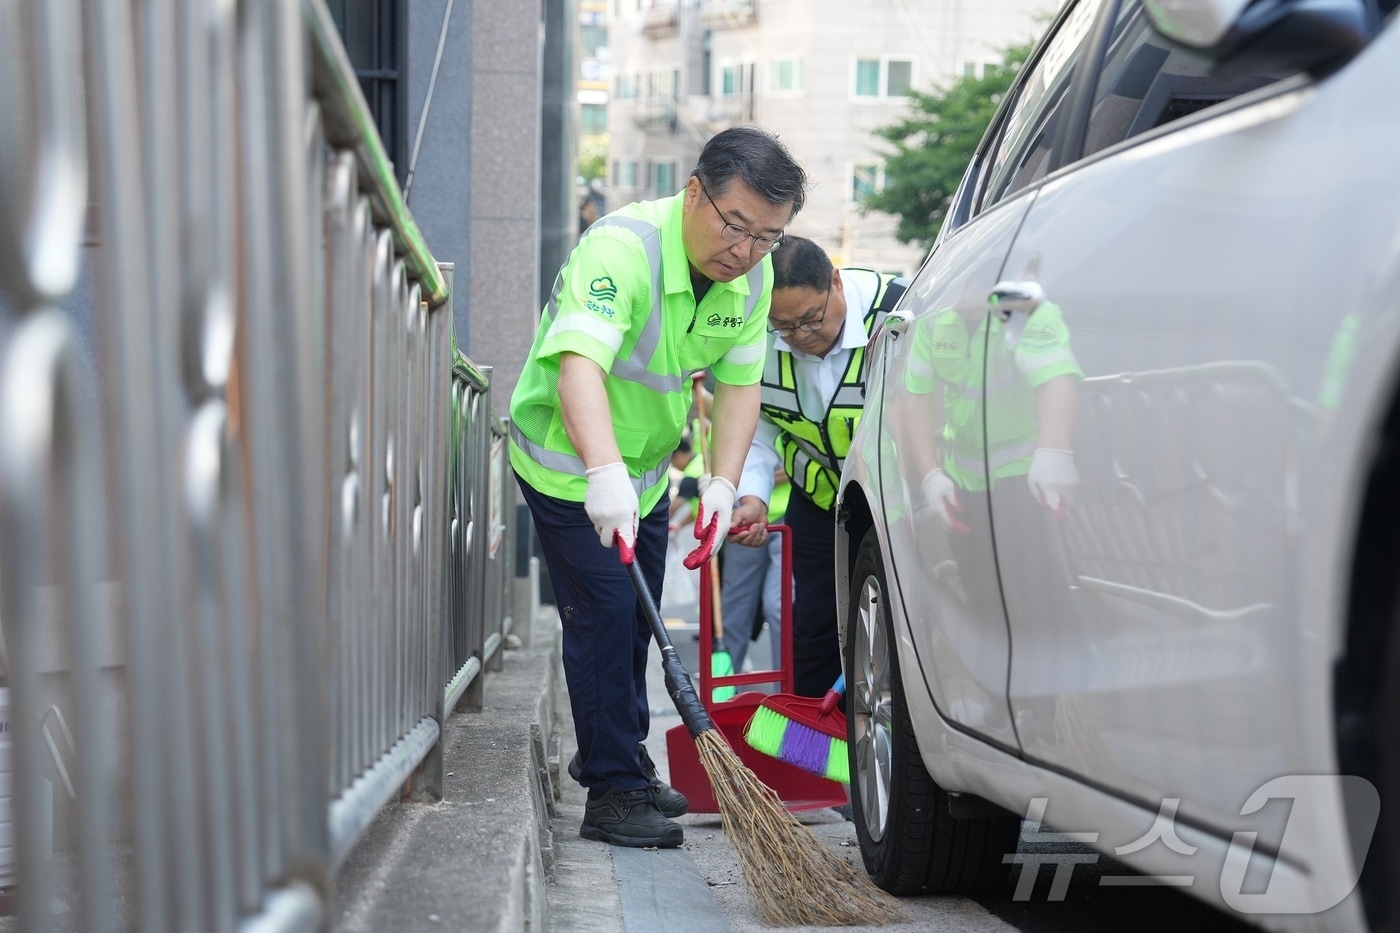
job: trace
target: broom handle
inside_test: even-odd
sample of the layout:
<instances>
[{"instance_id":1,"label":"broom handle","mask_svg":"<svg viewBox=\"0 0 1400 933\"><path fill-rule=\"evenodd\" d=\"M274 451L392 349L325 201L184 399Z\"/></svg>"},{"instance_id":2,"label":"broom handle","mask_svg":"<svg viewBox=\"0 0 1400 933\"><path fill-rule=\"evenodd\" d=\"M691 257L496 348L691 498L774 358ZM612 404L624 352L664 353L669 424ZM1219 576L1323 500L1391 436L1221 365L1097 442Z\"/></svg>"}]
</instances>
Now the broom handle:
<instances>
[{"instance_id":1,"label":"broom handle","mask_svg":"<svg viewBox=\"0 0 1400 933\"><path fill-rule=\"evenodd\" d=\"M660 651L665 684L668 692L682 720L693 738L698 738L701 733L715 729L715 725L705 709L695 689L666 632L665 627L638 563L635 559L625 565Z\"/></svg>"},{"instance_id":2,"label":"broom handle","mask_svg":"<svg viewBox=\"0 0 1400 933\"><path fill-rule=\"evenodd\" d=\"M702 461L708 473L713 466L710 460L709 435L706 424L709 419L705 399L705 391L701 372L693 375L697 412L699 420L700 436L697 440ZM712 638L719 642L719 647L723 647L723 623L722 619L721 588L716 565L712 556L708 575L710 583L711 604ZM712 644L712 653L716 646Z\"/></svg>"}]
</instances>

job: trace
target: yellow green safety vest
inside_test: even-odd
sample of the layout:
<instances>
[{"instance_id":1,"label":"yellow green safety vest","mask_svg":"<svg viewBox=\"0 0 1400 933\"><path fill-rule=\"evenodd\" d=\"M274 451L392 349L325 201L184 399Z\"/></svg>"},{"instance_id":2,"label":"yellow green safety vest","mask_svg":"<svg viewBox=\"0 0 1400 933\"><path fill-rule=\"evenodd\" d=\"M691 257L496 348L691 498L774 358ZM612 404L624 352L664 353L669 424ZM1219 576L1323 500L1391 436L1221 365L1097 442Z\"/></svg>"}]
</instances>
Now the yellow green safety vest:
<instances>
[{"instance_id":1,"label":"yellow green safety vest","mask_svg":"<svg viewBox=\"0 0 1400 933\"><path fill-rule=\"evenodd\" d=\"M791 481L775 484L769 503L768 524L779 524L784 520L791 494Z\"/></svg>"},{"instance_id":2,"label":"yellow green safety vest","mask_svg":"<svg viewBox=\"0 0 1400 933\"><path fill-rule=\"evenodd\" d=\"M530 486L549 496L582 503L586 493L585 467L564 431L557 389L560 354L570 351L591 359L603 369L615 438L645 516L667 491L669 458L676 447L691 406L691 373L710 368L718 381L736 385L754 384L761 378L772 281L771 259L766 256L746 275L727 283L713 283L697 306L682 237L683 193L669 198L631 204L591 224L558 274L525 366L511 399L510 454L512 466Z\"/></svg>"},{"instance_id":3,"label":"yellow green safety vest","mask_svg":"<svg viewBox=\"0 0 1400 933\"><path fill-rule=\"evenodd\" d=\"M827 408L818 421L802 414L798 398L792 354L770 344L763 375L761 412L779 428L776 445L785 469L794 485L801 489L821 508L830 509L835 501L842 466L865 403L865 389L863 367L864 347L853 348L840 382ZM877 323L892 308L908 281L862 269L841 269L843 277L855 272L879 277L874 303L865 313L863 321L867 337L872 334Z\"/></svg>"}]
</instances>

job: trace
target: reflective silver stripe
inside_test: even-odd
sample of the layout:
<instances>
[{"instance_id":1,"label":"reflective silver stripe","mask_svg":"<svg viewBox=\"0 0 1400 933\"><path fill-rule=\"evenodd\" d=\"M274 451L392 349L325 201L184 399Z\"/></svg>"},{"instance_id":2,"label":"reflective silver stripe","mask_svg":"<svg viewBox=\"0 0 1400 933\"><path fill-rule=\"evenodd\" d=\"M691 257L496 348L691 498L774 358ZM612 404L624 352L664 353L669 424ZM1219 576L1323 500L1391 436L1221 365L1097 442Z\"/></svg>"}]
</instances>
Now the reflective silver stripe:
<instances>
[{"instance_id":1,"label":"reflective silver stripe","mask_svg":"<svg viewBox=\"0 0 1400 933\"><path fill-rule=\"evenodd\" d=\"M1018 350L1015 354L1015 365L1021 373L1028 374L1050 365L1068 361L1077 363L1073 353L1067 348L1061 348L1052 352L1042 353L1034 353Z\"/></svg>"},{"instance_id":2,"label":"reflective silver stripe","mask_svg":"<svg viewBox=\"0 0 1400 933\"><path fill-rule=\"evenodd\" d=\"M1022 442L1024 443L999 448L987 458L986 468L988 472L994 474L1001 468L1034 455L1035 442ZM966 472L980 475L984 467L982 459L970 459L953 452L951 458L957 467Z\"/></svg>"},{"instance_id":3,"label":"reflective silver stripe","mask_svg":"<svg viewBox=\"0 0 1400 933\"><path fill-rule=\"evenodd\" d=\"M765 351L767 355L765 363L763 379L765 385L782 391L791 393L795 396L795 387L791 389L786 388L781 385L782 362L782 353L765 341Z\"/></svg>"},{"instance_id":4,"label":"reflective silver stripe","mask_svg":"<svg viewBox=\"0 0 1400 933\"><path fill-rule=\"evenodd\" d=\"M547 302L544 314L547 321L551 323L558 315L558 311L557 300L563 289L563 267L556 274L556 279L549 298Z\"/></svg>"},{"instance_id":5,"label":"reflective silver stripe","mask_svg":"<svg viewBox=\"0 0 1400 933\"><path fill-rule=\"evenodd\" d=\"M621 346L624 336L620 331L601 320L586 314L572 314L552 324L550 334L574 332L581 333L598 341L606 346L615 354Z\"/></svg>"},{"instance_id":6,"label":"reflective silver stripe","mask_svg":"<svg viewBox=\"0 0 1400 933\"><path fill-rule=\"evenodd\" d=\"M586 476L586 468L581 459L575 456L550 450L534 443L524 435L512 420L509 430L512 440L535 462L553 471L579 476Z\"/></svg>"},{"instance_id":7,"label":"reflective silver stripe","mask_svg":"<svg viewBox=\"0 0 1400 933\"><path fill-rule=\"evenodd\" d=\"M586 476L586 468L582 460L575 456L555 451L551 451L533 442L522 433L512 420L509 427L511 438L523 452L539 465L557 472L582 477ZM640 478L631 478L632 486L639 496L656 484L667 471L669 463L663 462L647 472Z\"/></svg>"},{"instance_id":8,"label":"reflective silver stripe","mask_svg":"<svg viewBox=\"0 0 1400 933\"><path fill-rule=\"evenodd\" d=\"M657 484L663 476L667 476L669 469L669 458L643 474L641 478L633 481L639 494Z\"/></svg>"},{"instance_id":9,"label":"reflective silver stripe","mask_svg":"<svg viewBox=\"0 0 1400 933\"><path fill-rule=\"evenodd\" d=\"M842 384L834 395L829 410L839 407L844 408L862 408L864 403L864 391L861 385Z\"/></svg>"},{"instance_id":10,"label":"reflective silver stripe","mask_svg":"<svg viewBox=\"0 0 1400 933\"><path fill-rule=\"evenodd\" d=\"M793 476L805 476L809 467L814 466L839 474L842 468L840 464L833 468L831 465L810 456L804 451L800 449L794 453L794 469ZM806 490L810 493L813 490Z\"/></svg>"},{"instance_id":11,"label":"reflective silver stripe","mask_svg":"<svg viewBox=\"0 0 1400 933\"><path fill-rule=\"evenodd\" d=\"M652 372L631 358L617 358L614 362L609 374L617 379L638 384L659 393L680 392L684 383L680 375L672 374L663 375Z\"/></svg>"},{"instance_id":12,"label":"reflective silver stripe","mask_svg":"<svg viewBox=\"0 0 1400 933\"><path fill-rule=\"evenodd\" d=\"M906 372L915 377L922 379L929 379L935 376L935 370L931 360L927 360L914 354L910 354L906 367Z\"/></svg>"},{"instance_id":13,"label":"reflective silver stripe","mask_svg":"<svg viewBox=\"0 0 1400 933\"><path fill-rule=\"evenodd\" d=\"M837 457L833 454L829 455L820 449L812 445L810 441L787 433L784 440L798 448L799 452L805 454L807 458L839 473L843 462L843 458Z\"/></svg>"},{"instance_id":14,"label":"reflective silver stripe","mask_svg":"<svg viewBox=\"0 0 1400 933\"><path fill-rule=\"evenodd\" d=\"M736 346L732 348L724 355L723 360L727 363L738 365L750 365L762 358L766 351L766 343L747 346Z\"/></svg>"},{"instance_id":15,"label":"reflective silver stripe","mask_svg":"<svg viewBox=\"0 0 1400 933\"><path fill-rule=\"evenodd\" d=\"M746 302L744 315L745 321L756 307L760 299L764 282L763 267L761 260L746 275L750 292Z\"/></svg>"},{"instance_id":16,"label":"reflective silver stripe","mask_svg":"<svg viewBox=\"0 0 1400 933\"><path fill-rule=\"evenodd\" d=\"M662 316L664 291L662 281L662 253L658 227L641 219L611 214L595 222L589 229L590 233L601 228L612 226L624 228L638 236L645 250L651 275L651 312L636 343L624 364L621 373L615 362L612 374L628 381L638 382L652 389L649 380L657 378L647 371L660 345L663 321Z\"/></svg>"}]
</instances>

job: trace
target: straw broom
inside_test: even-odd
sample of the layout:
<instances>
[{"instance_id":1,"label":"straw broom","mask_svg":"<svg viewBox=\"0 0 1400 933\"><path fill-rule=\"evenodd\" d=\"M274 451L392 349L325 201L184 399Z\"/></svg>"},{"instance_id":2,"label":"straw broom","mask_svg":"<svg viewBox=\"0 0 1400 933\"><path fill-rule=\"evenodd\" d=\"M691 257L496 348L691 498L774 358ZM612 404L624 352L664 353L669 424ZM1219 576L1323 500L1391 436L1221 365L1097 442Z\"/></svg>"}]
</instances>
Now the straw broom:
<instances>
[{"instance_id":1,"label":"straw broom","mask_svg":"<svg viewBox=\"0 0 1400 933\"><path fill-rule=\"evenodd\" d=\"M666 688L695 743L719 805L723 826L739 853L743 874L766 920L772 925L865 925L909 920L900 902L872 884L866 876L834 853L808 828L795 819L776 793L745 766L709 717L671 643L638 564L620 549L640 601L661 652Z\"/></svg>"}]
</instances>

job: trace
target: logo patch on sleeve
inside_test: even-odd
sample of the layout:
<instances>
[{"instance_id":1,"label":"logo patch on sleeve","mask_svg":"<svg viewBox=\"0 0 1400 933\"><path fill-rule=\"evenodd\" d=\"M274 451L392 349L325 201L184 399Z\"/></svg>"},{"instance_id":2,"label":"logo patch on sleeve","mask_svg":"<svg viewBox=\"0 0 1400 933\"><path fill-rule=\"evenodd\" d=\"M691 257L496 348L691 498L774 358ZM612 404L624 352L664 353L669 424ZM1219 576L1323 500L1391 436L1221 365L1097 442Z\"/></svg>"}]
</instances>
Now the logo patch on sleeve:
<instances>
[{"instance_id":1,"label":"logo patch on sleeve","mask_svg":"<svg viewBox=\"0 0 1400 933\"><path fill-rule=\"evenodd\" d=\"M606 301L616 300L617 289L610 276L600 276L589 283L589 294L595 298Z\"/></svg>"}]
</instances>

